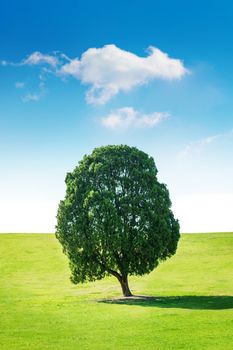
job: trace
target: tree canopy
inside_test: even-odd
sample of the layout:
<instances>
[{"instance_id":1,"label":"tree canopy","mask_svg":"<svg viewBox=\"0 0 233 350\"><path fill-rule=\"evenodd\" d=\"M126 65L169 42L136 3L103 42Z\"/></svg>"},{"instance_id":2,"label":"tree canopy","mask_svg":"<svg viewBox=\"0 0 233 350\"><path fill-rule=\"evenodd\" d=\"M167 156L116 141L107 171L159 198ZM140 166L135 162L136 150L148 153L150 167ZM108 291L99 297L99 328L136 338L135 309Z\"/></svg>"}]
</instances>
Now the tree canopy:
<instances>
[{"instance_id":1,"label":"tree canopy","mask_svg":"<svg viewBox=\"0 0 233 350\"><path fill-rule=\"evenodd\" d=\"M68 256L71 273L71 281L76 284L101 279L105 276L111 274L115 276L121 284L124 296L130 296L131 294L128 284L128 275L142 275L150 272L158 266L159 262L175 254L179 237L179 222L174 218L171 208L171 203L166 185L159 183L157 179L157 170L153 158L134 147L122 146L106 146L94 149L91 155L85 155L73 172L67 174L65 182L67 187L65 199L59 203L57 218L56 236L62 245L64 253Z\"/></svg>"}]
</instances>

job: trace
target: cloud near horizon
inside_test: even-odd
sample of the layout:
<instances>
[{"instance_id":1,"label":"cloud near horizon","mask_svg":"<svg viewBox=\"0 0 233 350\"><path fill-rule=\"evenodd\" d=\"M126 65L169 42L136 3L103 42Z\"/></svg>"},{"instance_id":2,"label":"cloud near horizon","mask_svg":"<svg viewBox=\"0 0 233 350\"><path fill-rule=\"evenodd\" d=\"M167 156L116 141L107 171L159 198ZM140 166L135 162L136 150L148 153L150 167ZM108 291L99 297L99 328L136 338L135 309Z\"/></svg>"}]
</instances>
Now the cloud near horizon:
<instances>
[{"instance_id":1,"label":"cloud near horizon","mask_svg":"<svg viewBox=\"0 0 233 350\"><path fill-rule=\"evenodd\" d=\"M136 128L145 127L149 128L157 126L161 122L169 117L169 113L165 112L154 112L150 114L143 114L136 110L132 107L125 107L114 110L108 115L102 118L102 125L107 128L114 130L125 130L131 128Z\"/></svg>"},{"instance_id":2,"label":"cloud near horizon","mask_svg":"<svg viewBox=\"0 0 233 350\"><path fill-rule=\"evenodd\" d=\"M159 79L170 80L181 79L188 71L184 66L183 62L179 59L170 58L167 54L152 46L149 47L147 57L141 57L128 51L123 50L112 44L113 45L106 45L101 48L90 48L83 53L80 60L78 58L72 59L61 67L59 73L66 76L72 76L80 81L84 84L90 85L90 89L87 91L86 98L87 103L92 104L104 104L121 91L128 91L137 86L143 85L154 79Z\"/></svg>"},{"instance_id":3,"label":"cloud near horizon","mask_svg":"<svg viewBox=\"0 0 233 350\"><path fill-rule=\"evenodd\" d=\"M232 138L233 134L233 129L230 129L230 130L224 133L210 136L204 138L196 141L191 142L185 146L183 150L177 155L180 157L185 157L189 155L189 154L193 154L195 153L197 154L204 150L205 148L206 147L212 144L218 140L226 138Z\"/></svg>"}]
</instances>

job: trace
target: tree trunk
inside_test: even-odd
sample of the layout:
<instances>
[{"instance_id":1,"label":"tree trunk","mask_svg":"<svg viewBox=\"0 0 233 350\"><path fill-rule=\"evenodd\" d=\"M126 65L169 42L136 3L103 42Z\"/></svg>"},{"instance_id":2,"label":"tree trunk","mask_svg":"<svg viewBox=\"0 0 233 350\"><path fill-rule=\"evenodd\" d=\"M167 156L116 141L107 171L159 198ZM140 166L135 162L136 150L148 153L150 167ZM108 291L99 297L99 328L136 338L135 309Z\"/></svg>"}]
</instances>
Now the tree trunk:
<instances>
[{"instance_id":1,"label":"tree trunk","mask_svg":"<svg viewBox=\"0 0 233 350\"><path fill-rule=\"evenodd\" d=\"M122 277L122 275L120 280L119 278L119 281L121 285L122 291L124 296L127 297L132 296L132 294L129 287L128 282L128 277L126 276Z\"/></svg>"},{"instance_id":2,"label":"tree trunk","mask_svg":"<svg viewBox=\"0 0 233 350\"><path fill-rule=\"evenodd\" d=\"M128 276L126 275L121 275L116 271L109 269L108 270L109 274L110 273L117 278L121 285L122 290L123 294L125 297L129 297L133 295L132 294L129 287L128 282Z\"/></svg>"}]
</instances>

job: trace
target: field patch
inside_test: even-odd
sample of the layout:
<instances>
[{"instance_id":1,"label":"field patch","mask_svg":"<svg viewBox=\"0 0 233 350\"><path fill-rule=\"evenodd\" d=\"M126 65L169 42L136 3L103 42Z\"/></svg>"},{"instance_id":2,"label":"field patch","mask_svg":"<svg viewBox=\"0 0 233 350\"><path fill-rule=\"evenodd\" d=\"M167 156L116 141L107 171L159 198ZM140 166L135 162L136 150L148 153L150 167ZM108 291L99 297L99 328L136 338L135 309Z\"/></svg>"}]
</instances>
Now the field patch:
<instances>
[{"instance_id":1,"label":"field patch","mask_svg":"<svg viewBox=\"0 0 233 350\"><path fill-rule=\"evenodd\" d=\"M0 350L29 350L54 349L58 350L89 349L133 349L137 350L164 349L232 349L233 337L233 281L232 277L233 265L233 233L210 233L208 234L186 234L182 235L176 255L162 264L150 274L143 277L130 277L130 286L135 297L128 299L122 298L120 285L113 276L97 282L75 286L70 283L68 262L53 234L0 234Z\"/></svg>"}]
</instances>

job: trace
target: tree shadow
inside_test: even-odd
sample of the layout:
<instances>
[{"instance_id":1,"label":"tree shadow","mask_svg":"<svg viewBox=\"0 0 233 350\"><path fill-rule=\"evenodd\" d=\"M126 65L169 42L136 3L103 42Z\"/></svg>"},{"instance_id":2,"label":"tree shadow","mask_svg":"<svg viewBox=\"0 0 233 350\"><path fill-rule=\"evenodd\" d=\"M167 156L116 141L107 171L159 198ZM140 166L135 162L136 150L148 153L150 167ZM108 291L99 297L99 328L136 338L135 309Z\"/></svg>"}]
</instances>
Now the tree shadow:
<instances>
[{"instance_id":1,"label":"tree shadow","mask_svg":"<svg viewBox=\"0 0 233 350\"><path fill-rule=\"evenodd\" d=\"M104 299L98 300L98 302L109 304L131 305L147 307L168 308L180 308L184 309L207 310L220 310L229 309L233 308L233 296L195 296L163 296L159 297L149 296L134 296L126 298L122 298Z\"/></svg>"}]
</instances>

